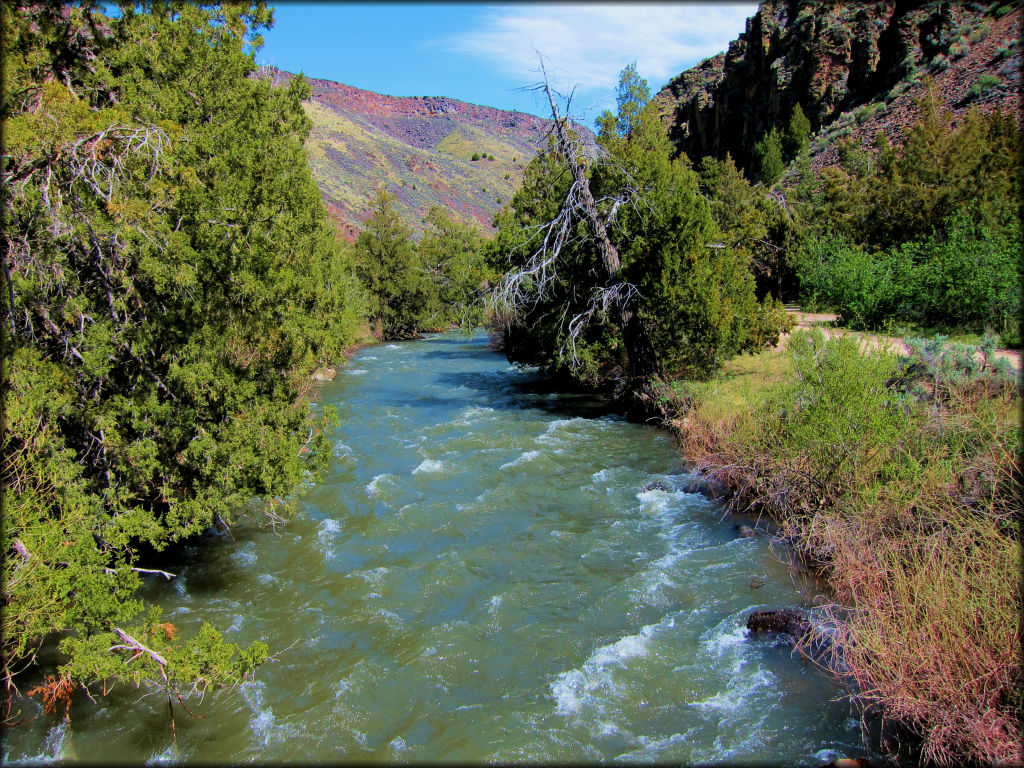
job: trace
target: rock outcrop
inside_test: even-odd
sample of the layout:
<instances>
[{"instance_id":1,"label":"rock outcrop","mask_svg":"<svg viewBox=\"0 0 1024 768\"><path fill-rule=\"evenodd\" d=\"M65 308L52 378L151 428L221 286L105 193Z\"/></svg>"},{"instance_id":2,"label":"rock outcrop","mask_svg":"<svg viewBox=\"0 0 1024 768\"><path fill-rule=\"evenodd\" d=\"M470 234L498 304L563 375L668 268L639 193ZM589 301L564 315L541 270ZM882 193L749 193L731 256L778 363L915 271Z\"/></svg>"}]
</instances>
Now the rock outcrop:
<instances>
[{"instance_id":1,"label":"rock outcrop","mask_svg":"<svg viewBox=\"0 0 1024 768\"><path fill-rule=\"evenodd\" d=\"M772 127L784 129L795 104L800 104L814 132L840 122L845 135L858 134L867 142L879 128L900 144L901 128L916 119L913 102L922 92L924 76L931 75L946 103L957 112L978 104L982 109L1000 108L1017 113L1020 109L1020 4L954 3L937 0L892 0L864 3L824 3L807 0L773 0L762 3L727 51L705 61L670 81L655 98L674 143L695 162L705 156L723 158L729 152L740 167L749 167L754 144ZM820 141L815 149L819 155L836 142Z\"/></svg>"}]
</instances>

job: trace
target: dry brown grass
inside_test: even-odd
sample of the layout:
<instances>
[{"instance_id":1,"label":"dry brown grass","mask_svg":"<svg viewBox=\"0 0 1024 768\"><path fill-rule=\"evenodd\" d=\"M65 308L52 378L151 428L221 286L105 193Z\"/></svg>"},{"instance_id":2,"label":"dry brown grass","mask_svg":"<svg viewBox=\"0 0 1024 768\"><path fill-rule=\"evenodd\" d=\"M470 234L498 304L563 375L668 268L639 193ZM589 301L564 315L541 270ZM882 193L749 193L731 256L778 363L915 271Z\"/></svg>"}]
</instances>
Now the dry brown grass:
<instances>
[{"instance_id":1,"label":"dry brown grass","mask_svg":"<svg viewBox=\"0 0 1024 768\"><path fill-rule=\"evenodd\" d=\"M676 388L690 399L685 418L676 423L682 451L700 472L732 490L731 505L771 512L796 553L825 576L836 602L824 609L839 665L858 700L920 734L922 761L934 764L1020 764L1024 674L1021 658L1020 399L1016 389L985 378L918 387L917 394L902 397L885 386L896 357L877 352L865 356L820 337L815 342L797 341L796 367L788 369L778 353L767 353L752 370L713 382Z\"/></svg>"}]
</instances>

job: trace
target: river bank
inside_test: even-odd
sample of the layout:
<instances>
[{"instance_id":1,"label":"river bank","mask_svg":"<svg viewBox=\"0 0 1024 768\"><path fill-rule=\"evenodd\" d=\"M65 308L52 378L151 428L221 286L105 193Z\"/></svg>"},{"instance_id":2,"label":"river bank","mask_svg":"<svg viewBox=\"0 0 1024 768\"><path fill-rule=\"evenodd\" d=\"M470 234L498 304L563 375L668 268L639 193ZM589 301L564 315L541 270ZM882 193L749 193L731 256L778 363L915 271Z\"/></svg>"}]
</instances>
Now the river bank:
<instances>
[{"instance_id":1,"label":"river bank","mask_svg":"<svg viewBox=\"0 0 1024 768\"><path fill-rule=\"evenodd\" d=\"M987 359L978 367L936 348L914 351L902 362L892 350L875 348L855 336L828 337L800 331L777 349L729 361L721 375L708 382L667 384L661 391L667 423L694 472L709 482L731 509L769 515L799 558L825 580L835 603L824 608L825 625L840 650L840 662L867 708L918 736L924 759L936 762L1020 762L1021 690L1019 591L1019 390L1013 380L996 375Z\"/></svg>"},{"instance_id":2,"label":"river bank","mask_svg":"<svg viewBox=\"0 0 1024 768\"><path fill-rule=\"evenodd\" d=\"M67 757L94 763L115 756L127 762L443 762L735 762L817 766L839 756L864 755L859 727L837 687L772 637L750 638L743 624L752 610L813 602L815 592L774 557L765 538L745 538L722 519L722 507L689 489L670 434L649 425L631 423L593 396L555 391L537 372L512 367L480 334L366 346L337 368L337 378L317 384L317 408L335 408L339 423L326 434L331 457L322 480L294 497L295 517L272 531L245 524L209 547L186 548L170 579L148 578L144 592L183 639L208 620L232 642L266 641L274 658L238 689L188 705L202 720L177 712L177 742L169 730L166 699L120 684L106 696L76 697L67 722L32 699L22 702L27 723L3 734L5 764Z\"/></svg>"}]
</instances>

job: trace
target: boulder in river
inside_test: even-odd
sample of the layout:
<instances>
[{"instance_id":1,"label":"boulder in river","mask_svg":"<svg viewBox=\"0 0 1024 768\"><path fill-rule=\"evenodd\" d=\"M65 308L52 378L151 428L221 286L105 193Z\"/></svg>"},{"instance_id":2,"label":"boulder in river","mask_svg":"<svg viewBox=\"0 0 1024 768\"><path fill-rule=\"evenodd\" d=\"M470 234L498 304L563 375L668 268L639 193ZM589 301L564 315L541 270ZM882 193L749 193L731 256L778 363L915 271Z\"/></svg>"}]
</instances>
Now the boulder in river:
<instances>
[{"instance_id":1,"label":"boulder in river","mask_svg":"<svg viewBox=\"0 0 1024 768\"><path fill-rule=\"evenodd\" d=\"M337 376L337 372L334 367L328 366L313 373L312 380L317 381L327 381L332 380Z\"/></svg>"},{"instance_id":2,"label":"boulder in river","mask_svg":"<svg viewBox=\"0 0 1024 768\"><path fill-rule=\"evenodd\" d=\"M643 491L646 492L657 490L667 492L672 492L675 490L663 481L659 480L655 480L648 483L643 487Z\"/></svg>"},{"instance_id":3,"label":"boulder in river","mask_svg":"<svg viewBox=\"0 0 1024 768\"><path fill-rule=\"evenodd\" d=\"M755 611L749 615L746 624L747 629L753 632L787 634L797 643L812 631L812 627L810 621L804 612L797 609L787 608L782 610Z\"/></svg>"}]
</instances>

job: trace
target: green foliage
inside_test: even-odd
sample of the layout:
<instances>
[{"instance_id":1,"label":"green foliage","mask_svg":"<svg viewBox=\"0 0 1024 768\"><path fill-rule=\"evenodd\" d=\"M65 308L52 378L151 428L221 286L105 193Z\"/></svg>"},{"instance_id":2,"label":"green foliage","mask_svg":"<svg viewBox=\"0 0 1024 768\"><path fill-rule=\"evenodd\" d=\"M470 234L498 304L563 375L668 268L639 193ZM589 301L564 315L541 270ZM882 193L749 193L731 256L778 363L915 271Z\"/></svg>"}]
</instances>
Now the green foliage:
<instances>
[{"instance_id":1,"label":"green foliage","mask_svg":"<svg viewBox=\"0 0 1024 768\"><path fill-rule=\"evenodd\" d=\"M1014 55L1014 48L1004 40L1004 44L999 48L996 51L993 57L995 61L1000 61L1009 58Z\"/></svg>"},{"instance_id":2,"label":"green foliage","mask_svg":"<svg viewBox=\"0 0 1024 768\"><path fill-rule=\"evenodd\" d=\"M881 106L881 102L871 102L873 103L863 105L859 107L853 112L858 125L862 125L873 117L877 112Z\"/></svg>"},{"instance_id":3,"label":"green foliage","mask_svg":"<svg viewBox=\"0 0 1024 768\"><path fill-rule=\"evenodd\" d=\"M380 186L372 203L372 212L354 245L357 274L370 294L370 318L375 336L384 339L414 339L421 331L446 329L454 324L473 326L482 320L481 292L490 275L484 264L480 233L476 227L456 221L449 212L439 207L432 208L425 220L427 228L418 246L412 239L411 229L402 221L395 207L396 198Z\"/></svg>"},{"instance_id":4,"label":"green foliage","mask_svg":"<svg viewBox=\"0 0 1024 768\"><path fill-rule=\"evenodd\" d=\"M726 247L742 254L750 264L758 286L757 293L760 297L770 292L775 298L781 298L787 286L793 283L792 266L789 262L789 255L795 244L798 227L789 211L767 195L763 187L751 185L734 164L730 155L721 161L705 156L698 168L701 192L707 197L713 217L721 233L721 241Z\"/></svg>"},{"instance_id":5,"label":"green foliage","mask_svg":"<svg viewBox=\"0 0 1024 768\"><path fill-rule=\"evenodd\" d=\"M889 320L906 320L933 326L981 331L986 325L1001 333L1008 344L1020 336L1017 299L1021 290L1018 249L1021 178L1017 165L1021 136L1016 120L997 111L985 116L973 109L955 129L949 112L941 109L931 85L920 103L921 117L908 131L902 154L898 154L880 131L872 151L850 143L839 143L840 167L825 170L819 191L796 190L808 211L804 217L810 237L798 270L803 298L833 307L858 328L879 328Z\"/></svg>"},{"instance_id":6,"label":"green foliage","mask_svg":"<svg viewBox=\"0 0 1024 768\"><path fill-rule=\"evenodd\" d=\"M979 98L996 86L1000 85L1001 81L999 77L988 73L984 73L979 76L977 81L969 88L969 93L972 98Z\"/></svg>"},{"instance_id":7,"label":"green foliage","mask_svg":"<svg viewBox=\"0 0 1024 768\"><path fill-rule=\"evenodd\" d=\"M472 160L470 161L479 161L480 157L479 153L475 152L474 152L470 159Z\"/></svg>"},{"instance_id":8,"label":"green foliage","mask_svg":"<svg viewBox=\"0 0 1024 768\"><path fill-rule=\"evenodd\" d=\"M813 240L806 246L797 263L803 298L808 304L829 306L839 313L843 324L855 329L880 328L887 318L906 315L906 302L912 294L913 267L900 251L875 254L852 245L841 237L833 236Z\"/></svg>"},{"instance_id":9,"label":"green foliage","mask_svg":"<svg viewBox=\"0 0 1024 768\"><path fill-rule=\"evenodd\" d=\"M778 338L778 314L763 311L755 297L748 250L719 246L720 233L686 157L676 158L653 105L645 105L646 83L637 78L634 67L625 69L620 80L620 116L603 115L599 141L607 153L590 166L590 187L609 223L609 234L621 258L621 276L637 294L636 309L652 346L657 370L664 376L706 377L728 357ZM630 376L623 330L602 302L593 303L603 287L595 237L583 221L575 220L560 254L557 276L541 287L536 276L525 288L532 292L529 310L504 322L504 347L511 361L542 366L595 387L625 380ZM564 160L551 147L528 165L523 186L513 197L512 207L494 222L500 229L493 246L498 268L514 272L542 247L547 225L557 217L573 180ZM589 319L582 332L573 334L576 319Z\"/></svg>"},{"instance_id":10,"label":"green foliage","mask_svg":"<svg viewBox=\"0 0 1024 768\"><path fill-rule=\"evenodd\" d=\"M1019 338L1019 299L1021 292L1019 261L1020 230L1018 221L994 231L979 223L974 211L960 211L944 222L944 234L936 233L926 239L875 252L851 244L841 237L834 236L812 240L800 258L798 268L803 294L808 301L832 307L841 315L843 323L859 329L879 329L889 320L898 318L932 326L980 330L991 326L1010 343Z\"/></svg>"},{"instance_id":11,"label":"green foliage","mask_svg":"<svg viewBox=\"0 0 1024 768\"><path fill-rule=\"evenodd\" d=\"M758 179L767 187L771 187L781 178L784 168L782 149L782 137L773 126L754 147L754 154L757 161Z\"/></svg>"},{"instance_id":12,"label":"green foliage","mask_svg":"<svg viewBox=\"0 0 1024 768\"><path fill-rule=\"evenodd\" d=\"M595 122L600 140L607 146L612 137L624 138L634 132L639 125L640 113L650 100L650 93L647 81L639 75L635 61L625 67L620 74L616 97L617 103L617 112L614 116L610 111L606 110L597 118Z\"/></svg>"},{"instance_id":13,"label":"green foliage","mask_svg":"<svg viewBox=\"0 0 1024 768\"><path fill-rule=\"evenodd\" d=\"M0 9L5 32L4 98L5 274L4 394L7 422L2 445L3 543L5 594L2 647L6 680L41 641L57 633L69 658L59 672L70 687L112 677L160 687L187 683L197 671L184 658L208 665L206 684L230 685L252 670L267 650L258 646L236 653L209 632L186 652L167 642L166 664L128 663L132 655L110 650L118 628L144 644L153 628L135 594L141 547L157 549L202 531L218 519L230 521L260 497L287 496L307 475L321 471L329 452L321 431L327 420L309 409L309 375L316 367L339 358L358 333L364 299L345 254L339 250L302 147L309 126L300 102L310 93L302 77L279 89L254 76L253 49L272 16L262 5L123 7L114 19L87 2L62 14L60 5Z\"/></svg>"},{"instance_id":14,"label":"green foliage","mask_svg":"<svg viewBox=\"0 0 1024 768\"><path fill-rule=\"evenodd\" d=\"M375 336L384 339L415 338L420 329L428 326L431 314L436 310L436 295L425 276L415 243L411 239L411 229L403 223L395 208L395 197L380 185L371 206L371 213L354 245L357 276L368 291L370 304L369 315Z\"/></svg>"},{"instance_id":15,"label":"green foliage","mask_svg":"<svg viewBox=\"0 0 1024 768\"><path fill-rule=\"evenodd\" d=\"M791 160L809 151L811 127L810 120L806 117L800 104L796 103L793 108L786 130L782 138L783 142L783 155L786 160Z\"/></svg>"},{"instance_id":16,"label":"green foliage","mask_svg":"<svg viewBox=\"0 0 1024 768\"><path fill-rule=\"evenodd\" d=\"M482 236L477 226L457 222L446 208L433 207L426 218L428 226L418 246L418 253L428 279L432 282L438 305L436 319L431 318L434 328L447 327L454 324L469 328L483 323L483 294L494 276L484 263Z\"/></svg>"},{"instance_id":17,"label":"green foliage","mask_svg":"<svg viewBox=\"0 0 1024 768\"><path fill-rule=\"evenodd\" d=\"M794 333L788 346L793 372L787 376L778 355L767 355L744 389L731 380L688 389L692 402L680 438L686 453L704 472L730 489L735 505L752 505L776 519L802 559L824 577L843 608L828 612L830 638L842 649L843 675L857 695L884 706L890 717L915 724L924 739L923 752L933 762L1012 762L1019 746L1021 670L1015 640L1020 634L1019 446L1019 397L1013 379L994 370L991 339L981 348L943 349L942 339L916 343L906 358L885 350L865 352L854 336L825 338L821 331ZM923 632L922 627L941 627L943 632Z\"/></svg>"}]
</instances>

